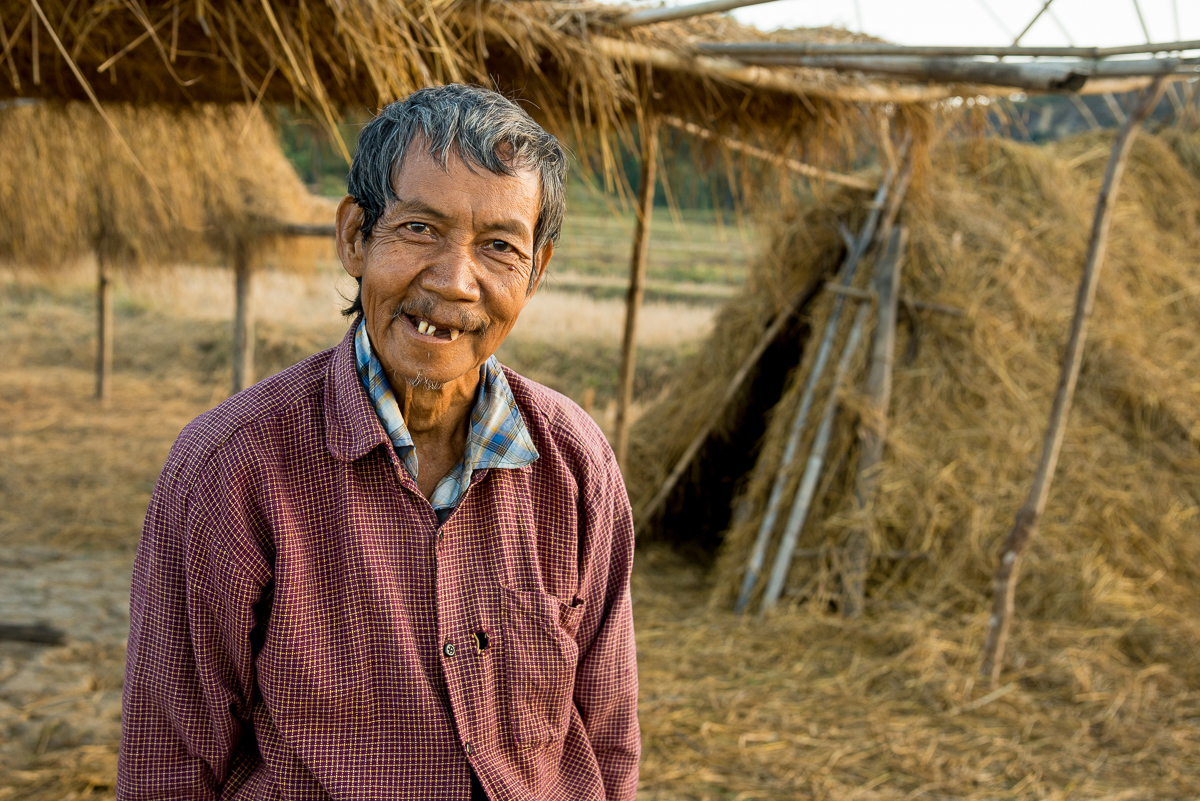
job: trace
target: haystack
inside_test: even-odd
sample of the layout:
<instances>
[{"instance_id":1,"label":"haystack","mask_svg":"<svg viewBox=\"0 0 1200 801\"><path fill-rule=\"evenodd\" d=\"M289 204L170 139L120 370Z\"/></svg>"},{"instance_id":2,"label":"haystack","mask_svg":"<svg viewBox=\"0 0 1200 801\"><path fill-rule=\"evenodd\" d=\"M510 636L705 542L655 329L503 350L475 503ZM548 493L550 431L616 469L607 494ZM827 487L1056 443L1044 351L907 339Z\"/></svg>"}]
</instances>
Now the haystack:
<instances>
[{"instance_id":1,"label":"haystack","mask_svg":"<svg viewBox=\"0 0 1200 801\"><path fill-rule=\"evenodd\" d=\"M0 257L45 269L93 253L117 266L132 267L185 262L227 263L238 243L261 239L285 223L328 222L333 212L328 202L310 195L279 147L276 130L260 111L243 105L176 108L116 104L105 107L128 150L93 108L83 103L35 103L0 111L0 192Z\"/></svg>"},{"instance_id":2,"label":"haystack","mask_svg":"<svg viewBox=\"0 0 1200 801\"><path fill-rule=\"evenodd\" d=\"M277 235L282 224L329 223L333 204L310 195L279 148L276 132L258 107L209 105L180 108L111 104L101 111L80 102L26 104L0 111L0 140L9 143L0 156L0 258L45 270L94 255L98 265L96 395L102 401L108 393L113 349L112 279L115 271L188 262L233 265L236 285L234 391L252 383L254 328L250 301L251 269L266 264L294 269L310 266L317 251Z\"/></svg>"},{"instance_id":3,"label":"haystack","mask_svg":"<svg viewBox=\"0 0 1200 801\"><path fill-rule=\"evenodd\" d=\"M873 559L868 585L869 609L916 605L943 612L986 610L998 544L1012 523L1034 469L1073 306L1097 189L1112 135L1096 132L1041 149L994 138L944 144L933 153L933 169L901 217L911 234L902 287L909 297L963 307L963 319L910 309L902 323L886 453L871 530ZM1017 602L1021 616L1055 620L1120 622L1132 626L1151 615L1193 620L1200 604L1200 373L1200 327L1200 179L1192 160L1197 137L1174 133L1138 138L1120 196L1085 362L1059 470L1039 538L1027 557ZM713 603L731 606L780 461L782 446L813 356L806 332L822 329L833 299L824 291L803 309L804 323L782 337L775 349L793 354L792 364L766 363L660 517L644 533L681 541L700 541L715 558ZM639 421L635 506L644 505L783 297L826 276L845 250L835 226L839 218L854 229L862 207L844 199L832 205L802 210L783 221L771 248L754 267L763 290L736 300L725 310L706 349L675 393ZM852 489L860 395L845 394L825 472L786 585L785 602L835 608L839 598L839 558L848 528L854 523ZM1193 645L1137 640L1148 653ZM773 399L755 396L772 381L784 387ZM792 498L799 476L792 474L783 497Z\"/></svg>"}]
</instances>

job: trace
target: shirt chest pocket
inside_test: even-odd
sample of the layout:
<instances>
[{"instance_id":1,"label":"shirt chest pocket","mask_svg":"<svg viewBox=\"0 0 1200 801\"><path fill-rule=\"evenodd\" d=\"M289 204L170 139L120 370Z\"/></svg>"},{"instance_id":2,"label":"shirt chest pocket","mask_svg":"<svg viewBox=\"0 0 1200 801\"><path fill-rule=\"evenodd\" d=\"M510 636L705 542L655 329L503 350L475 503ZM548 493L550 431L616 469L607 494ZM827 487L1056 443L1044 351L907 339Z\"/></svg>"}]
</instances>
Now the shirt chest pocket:
<instances>
[{"instance_id":1,"label":"shirt chest pocket","mask_svg":"<svg viewBox=\"0 0 1200 801\"><path fill-rule=\"evenodd\" d=\"M505 692L511 733L518 745L524 747L535 747L562 741L569 725L579 648L573 638L583 613L582 601L571 606L539 591L519 591L503 587L503 638L502 642Z\"/></svg>"}]
</instances>

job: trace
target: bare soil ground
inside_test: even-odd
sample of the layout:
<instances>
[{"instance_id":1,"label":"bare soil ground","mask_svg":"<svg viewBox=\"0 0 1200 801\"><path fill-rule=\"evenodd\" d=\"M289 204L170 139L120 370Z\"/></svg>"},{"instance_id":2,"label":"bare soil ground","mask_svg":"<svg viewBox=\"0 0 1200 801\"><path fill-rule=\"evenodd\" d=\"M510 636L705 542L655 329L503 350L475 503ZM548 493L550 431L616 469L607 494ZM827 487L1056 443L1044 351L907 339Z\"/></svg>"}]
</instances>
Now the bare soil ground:
<instances>
[{"instance_id":1,"label":"bare soil ground","mask_svg":"<svg viewBox=\"0 0 1200 801\"><path fill-rule=\"evenodd\" d=\"M1012 646L1016 667L999 687L975 686L975 657L986 620L945 610L881 609L857 624L817 611L786 612L764 620L746 620L707 606L710 584L704 570L664 550L646 547L639 554L633 585L638 638L644 754L639 795L643 801L785 799L1180 799L1200 797L1200 692L1155 658L1151 633L1113 628L1082 629L1046 624L1018 626ZM130 567L142 513L172 439L187 421L225 396L228 379L228 323L201 313L202 280L178 309L126 289L118 301L117 370L112 401L102 409L91 400L91 325L86 284L28 285L10 279L0 287L0 623L49 623L66 632L63 646L0 642L0 800L113 798ZM508 361L573 395L594 387L602 409L617 345L609 337L588 334L618 311L597 307L595 318L568 337L525 334L513 341ZM325 290L269 290L259 329L259 364L269 373L337 340L343 329ZM641 397L657 393L675 361L706 328L707 316L666 304L649 313L662 348L647 348ZM571 318L547 308L541 323L557 330ZM313 308L300 324L295 309Z\"/></svg>"}]
</instances>

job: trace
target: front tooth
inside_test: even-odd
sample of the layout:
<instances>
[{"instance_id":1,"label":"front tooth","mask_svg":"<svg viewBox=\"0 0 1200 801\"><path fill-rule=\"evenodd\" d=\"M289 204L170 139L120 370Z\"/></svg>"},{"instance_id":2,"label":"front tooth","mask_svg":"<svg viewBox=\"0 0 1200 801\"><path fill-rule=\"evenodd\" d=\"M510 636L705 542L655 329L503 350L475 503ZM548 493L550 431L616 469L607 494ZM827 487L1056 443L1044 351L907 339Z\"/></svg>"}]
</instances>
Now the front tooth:
<instances>
[{"instance_id":1,"label":"front tooth","mask_svg":"<svg viewBox=\"0 0 1200 801\"><path fill-rule=\"evenodd\" d=\"M450 337L451 341L455 340L460 336L461 332L459 329L451 329L450 333Z\"/></svg>"},{"instance_id":2,"label":"front tooth","mask_svg":"<svg viewBox=\"0 0 1200 801\"><path fill-rule=\"evenodd\" d=\"M423 334L427 333L428 323L423 320L418 324L418 331Z\"/></svg>"},{"instance_id":3,"label":"front tooth","mask_svg":"<svg viewBox=\"0 0 1200 801\"><path fill-rule=\"evenodd\" d=\"M427 327L426 333L431 336L436 335L437 331L436 327L430 323Z\"/></svg>"}]
</instances>

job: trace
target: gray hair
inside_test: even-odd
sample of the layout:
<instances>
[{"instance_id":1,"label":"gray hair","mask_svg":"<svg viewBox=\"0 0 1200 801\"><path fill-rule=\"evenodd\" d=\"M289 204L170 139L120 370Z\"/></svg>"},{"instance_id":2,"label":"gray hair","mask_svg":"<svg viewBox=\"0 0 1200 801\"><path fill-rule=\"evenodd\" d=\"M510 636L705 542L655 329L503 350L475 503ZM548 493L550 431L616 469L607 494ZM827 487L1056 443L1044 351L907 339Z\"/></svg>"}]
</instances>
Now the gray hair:
<instances>
[{"instance_id":1,"label":"gray hair","mask_svg":"<svg viewBox=\"0 0 1200 801\"><path fill-rule=\"evenodd\" d=\"M538 125L524 110L500 94L477 86L452 84L418 90L403 100L391 103L362 129L348 178L348 192L363 210L362 235L365 241L390 200L396 199L392 182L414 141L419 139L428 154L444 169L451 154L498 175L511 175L528 168L538 173L540 180L540 208L534 231L533 263L528 291L532 293L538 273L537 256L545 245L558 240L566 205L564 181L567 164L566 153L556 138ZM360 290L352 305L343 312L348 316L362 312L360 279Z\"/></svg>"}]
</instances>

